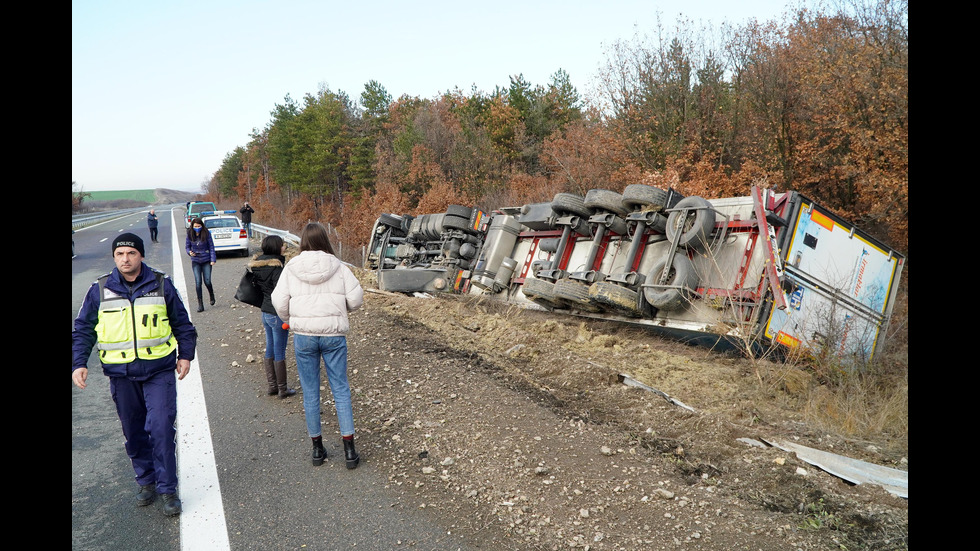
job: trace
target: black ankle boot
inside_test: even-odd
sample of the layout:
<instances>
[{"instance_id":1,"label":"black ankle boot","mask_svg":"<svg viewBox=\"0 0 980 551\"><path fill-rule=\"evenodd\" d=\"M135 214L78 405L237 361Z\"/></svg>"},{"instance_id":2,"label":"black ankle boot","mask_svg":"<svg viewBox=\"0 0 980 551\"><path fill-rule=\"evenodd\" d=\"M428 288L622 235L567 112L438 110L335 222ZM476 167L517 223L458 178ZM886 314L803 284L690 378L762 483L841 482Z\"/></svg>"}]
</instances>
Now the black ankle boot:
<instances>
[{"instance_id":1,"label":"black ankle boot","mask_svg":"<svg viewBox=\"0 0 980 551\"><path fill-rule=\"evenodd\" d=\"M213 288L211 285L207 285L208 293L209 293L210 305L214 306L216 302L214 293Z\"/></svg>"},{"instance_id":2,"label":"black ankle boot","mask_svg":"<svg viewBox=\"0 0 980 551\"><path fill-rule=\"evenodd\" d=\"M355 449L353 438L347 439L346 438L342 440L344 449L347 469L355 469L359 463L359 456Z\"/></svg>"},{"instance_id":3,"label":"black ankle boot","mask_svg":"<svg viewBox=\"0 0 980 551\"><path fill-rule=\"evenodd\" d=\"M325 449L322 444L322 440L316 440L313 442L312 459L312 464L315 466L321 466L327 457L327 453Z\"/></svg>"}]
</instances>

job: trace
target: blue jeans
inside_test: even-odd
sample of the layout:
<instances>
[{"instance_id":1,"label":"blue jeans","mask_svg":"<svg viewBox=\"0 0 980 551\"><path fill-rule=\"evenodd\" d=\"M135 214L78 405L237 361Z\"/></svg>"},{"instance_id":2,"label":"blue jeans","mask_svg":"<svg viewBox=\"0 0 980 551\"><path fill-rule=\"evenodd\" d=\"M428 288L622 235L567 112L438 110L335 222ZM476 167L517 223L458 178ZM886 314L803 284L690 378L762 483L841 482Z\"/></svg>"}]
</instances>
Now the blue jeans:
<instances>
[{"instance_id":1,"label":"blue jeans","mask_svg":"<svg viewBox=\"0 0 980 551\"><path fill-rule=\"evenodd\" d=\"M334 399L341 436L354 435L354 427L350 389L347 377L347 345L345 336L313 336L294 334L294 347L298 373L303 391L303 402L309 437L321 436L320 411L320 358L323 358L330 388Z\"/></svg>"},{"instance_id":2,"label":"blue jeans","mask_svg":"<svg viewBox=\"0 0 980 551\"><path fill-rule=\"evenodd\" d=\"M282 328L283 322L277 315L262 312L261 316L263 325L265 329L266 342L265 355L266 358L272 358L276 361L284 361L288 335L288 331Z\"/></svg>"},{"instance_id":3,"label":"blue jeans","mask_svg":"<svg viewBox=\"0 0 980 551\"><path fill-rule=\"evenodd\" d=\"M195 279L195 285L198 296L200 297L202 289L202 275L205 284L210 289L212 284L211 281L212 265L208 262L200 263L192 262L192 269Z\"/></svg>"}]
</instances>

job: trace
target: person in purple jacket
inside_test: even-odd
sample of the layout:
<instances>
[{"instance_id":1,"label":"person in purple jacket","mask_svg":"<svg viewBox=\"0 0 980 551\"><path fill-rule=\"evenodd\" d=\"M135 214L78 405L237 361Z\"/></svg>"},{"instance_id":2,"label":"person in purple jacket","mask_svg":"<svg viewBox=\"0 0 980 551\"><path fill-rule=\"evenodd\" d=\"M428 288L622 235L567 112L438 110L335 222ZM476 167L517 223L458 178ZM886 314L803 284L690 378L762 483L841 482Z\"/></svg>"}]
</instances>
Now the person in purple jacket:
<instances>
[{"instance_id":1,"label":"person in purple jacket","mask_svg":"<svg viewBox=\"0 0 980 551\"><path fill-rule=\"evenodd\" d=\"M195 279L196 294L198 306L197 312L204 312L202 292L202 276L209 293L210 305L215 305L215 297L211 280L212 268L216 261L216 254L212 237L202 219L198 217L192 220L191 225L188 229L185 244L185 249L192 261L192 269Z\"/></svg>"}]
</instances>

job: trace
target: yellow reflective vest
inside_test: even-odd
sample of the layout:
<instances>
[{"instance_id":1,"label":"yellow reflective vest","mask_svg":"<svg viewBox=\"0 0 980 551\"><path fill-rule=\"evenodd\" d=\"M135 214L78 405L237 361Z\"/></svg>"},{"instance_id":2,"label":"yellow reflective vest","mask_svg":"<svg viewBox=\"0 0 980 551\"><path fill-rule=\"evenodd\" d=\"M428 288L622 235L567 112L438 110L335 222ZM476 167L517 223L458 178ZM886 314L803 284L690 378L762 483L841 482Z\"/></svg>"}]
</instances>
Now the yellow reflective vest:
<instances>
[{"instance_id":1,"label":"yellow reflective vest","mask_svg":"<svg viewBox=\"0 0 980 551\"><path fill-rule=\"evenodd\" d=\"M177 342L171 331L164 294L164 275L157 273L157 289L131 301L127 298L105 287L107 275L99 279L100 300L97 323L95 328L100 360L107 364L120 364L129 363L137 359L158 359L166 357L176 349Z\"/></svg>"}]
</instances>

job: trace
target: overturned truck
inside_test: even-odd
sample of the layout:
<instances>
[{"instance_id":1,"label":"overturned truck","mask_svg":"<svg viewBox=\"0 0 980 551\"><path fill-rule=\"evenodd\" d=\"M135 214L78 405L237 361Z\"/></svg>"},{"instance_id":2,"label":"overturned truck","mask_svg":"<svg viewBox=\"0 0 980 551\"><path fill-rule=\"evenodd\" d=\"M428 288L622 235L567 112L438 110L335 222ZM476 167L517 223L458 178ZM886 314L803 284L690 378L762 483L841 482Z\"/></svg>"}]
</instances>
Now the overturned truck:
<instances>
[{"instance_id":1,"label":"overturned truck","mask_svg":"<svg viewBox=\"0 0 980 551\"><path fill-rule=\"evenodd\" d=\"M733 346L754 352L800 350L834 356L846 363L870 361L881 341L892 312L905 257L802 195L753 187L750 196L709 200L635 183L620 193L595 188L582 196L559 192L552 201L498 209L490 213L454 204L443 213L415 216L383 213L375 223L366 266L377 271L379 289L397 292L439 292L480 294L522 306L647 326L669 336L710 346Z\"/></svg>"}]
</instances>

